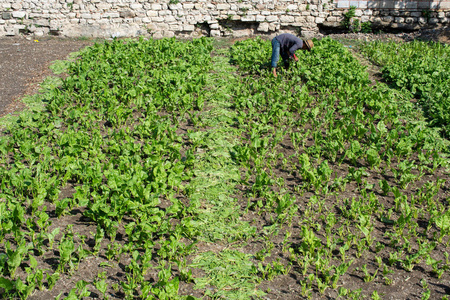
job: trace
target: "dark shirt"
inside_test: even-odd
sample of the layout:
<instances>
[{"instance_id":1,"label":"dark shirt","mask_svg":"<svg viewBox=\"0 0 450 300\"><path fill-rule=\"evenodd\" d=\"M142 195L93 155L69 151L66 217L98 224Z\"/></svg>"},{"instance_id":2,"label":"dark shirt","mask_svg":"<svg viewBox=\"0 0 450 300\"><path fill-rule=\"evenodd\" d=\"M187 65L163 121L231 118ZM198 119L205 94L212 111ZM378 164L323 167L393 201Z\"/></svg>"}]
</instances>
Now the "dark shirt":
<instances>
[{"instance_id":1,"label":"dark shirt","mask_svg":"<svg viewBox=\"0 0 450 300\"><path fill-rule=\"evenodd\" d=\"M303 41L299 38L291 34L286 33L279 35L275 38L279 41L280 45L280 53L283 59L287 59L290 57L294 56L295 51L302 48L303 46Z\"/></svg>"}]
</instances>

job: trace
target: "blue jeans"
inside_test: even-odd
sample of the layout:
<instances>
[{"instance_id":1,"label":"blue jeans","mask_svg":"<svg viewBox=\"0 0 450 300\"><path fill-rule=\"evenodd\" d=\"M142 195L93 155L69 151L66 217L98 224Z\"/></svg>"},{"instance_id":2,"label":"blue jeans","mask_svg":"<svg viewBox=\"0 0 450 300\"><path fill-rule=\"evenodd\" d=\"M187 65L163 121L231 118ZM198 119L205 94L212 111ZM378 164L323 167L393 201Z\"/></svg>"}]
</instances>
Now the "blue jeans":
<instances>
[{"instance_id":1,"label":"blue jeans","mask_svg":"<svg viewBox=\"0 0 450 300\"><path fill-rule=\"evenodd\" d=\"M273 38L272 41L272 49L271 66L272 68L276 68L277 64L279 60L280 54L280 45L279 41L275 38Z\"/></svg>"}]
</instances>

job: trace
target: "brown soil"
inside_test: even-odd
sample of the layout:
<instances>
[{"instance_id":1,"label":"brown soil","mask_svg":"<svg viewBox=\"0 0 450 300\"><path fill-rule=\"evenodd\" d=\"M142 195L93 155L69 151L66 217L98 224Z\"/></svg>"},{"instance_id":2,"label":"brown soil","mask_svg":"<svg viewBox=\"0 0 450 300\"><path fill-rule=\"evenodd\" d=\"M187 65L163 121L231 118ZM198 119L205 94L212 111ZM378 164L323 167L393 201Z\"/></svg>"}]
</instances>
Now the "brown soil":
<instances>
[{"instance_id":1,"label":"brown soil","mask_svg":"<svg viewBox=\"0 0 450 300\"><path fill-rule=\"evenodd\" d=\"M67 39L52 37L34 39L19 36L0 38L0 116L8 114L23 108L23 104L19 100L23 95L35 93L38 89L38 85L46 77L52 74L49 68L52 61L66 59L69 53L77 51L89 45L93 44L93 41L76 39Z\"/></svg>"}]
</instances>

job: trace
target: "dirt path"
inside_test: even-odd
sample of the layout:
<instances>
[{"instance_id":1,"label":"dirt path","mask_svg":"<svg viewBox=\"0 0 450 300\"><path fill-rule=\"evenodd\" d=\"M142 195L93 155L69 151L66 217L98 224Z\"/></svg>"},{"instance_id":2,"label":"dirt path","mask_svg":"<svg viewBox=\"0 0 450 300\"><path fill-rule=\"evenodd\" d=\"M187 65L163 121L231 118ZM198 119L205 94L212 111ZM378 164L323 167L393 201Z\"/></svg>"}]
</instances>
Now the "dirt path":
<instances>
[{"instance_id":1,"label":"dirt path","mask_svg":"<svg viewBox=\"0 0 450 300\"><path fill-rule=\"evenodd\" d=\"M0 117L23 108L23 104L19 100L24 94L32 94L38 90L38 85L46 77L52 74L49 68L52 61L65 59L71 53L93 44L93 41L76 39L66 39L51 37L35 40L18 36L20 37L8 37L0 38Z\"/></svg>"}]
</instances>

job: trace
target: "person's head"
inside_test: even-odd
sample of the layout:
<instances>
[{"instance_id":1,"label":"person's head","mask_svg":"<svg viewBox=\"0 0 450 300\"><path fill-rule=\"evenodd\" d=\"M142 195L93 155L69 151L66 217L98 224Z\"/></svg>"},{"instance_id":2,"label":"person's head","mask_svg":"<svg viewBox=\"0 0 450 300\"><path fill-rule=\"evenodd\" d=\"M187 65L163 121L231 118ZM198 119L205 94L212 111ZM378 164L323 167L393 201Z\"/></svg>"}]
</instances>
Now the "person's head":
<instances>
[{"instance_id":1,"label":"person's head","mask_svg":"<svg viewBox=\"0 0 450 300\"><path fill-rule=\"evenodd\" d=\"M304 41L303 49L304 48L306 50L311 51L311 50L314 46L313 41L311 40L308 40Z\"/></svg>"}]
</instances>

